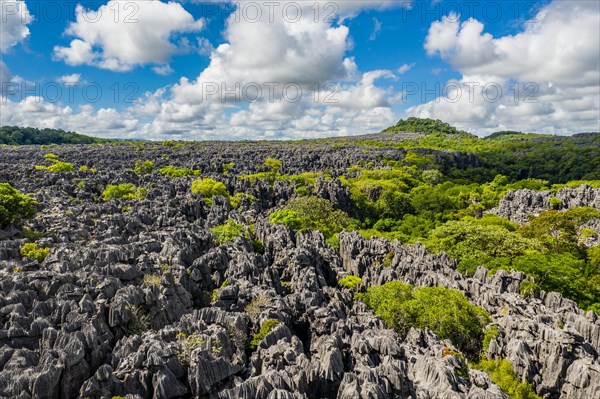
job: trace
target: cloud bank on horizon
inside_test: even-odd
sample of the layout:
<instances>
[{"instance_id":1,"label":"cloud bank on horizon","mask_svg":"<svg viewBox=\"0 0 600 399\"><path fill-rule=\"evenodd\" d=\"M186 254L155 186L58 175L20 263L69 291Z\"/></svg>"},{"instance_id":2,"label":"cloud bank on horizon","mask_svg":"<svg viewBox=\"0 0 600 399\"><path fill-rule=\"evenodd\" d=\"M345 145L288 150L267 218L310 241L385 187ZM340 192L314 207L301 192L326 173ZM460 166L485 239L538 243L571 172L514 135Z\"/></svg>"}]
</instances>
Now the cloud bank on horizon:
<instances>
[{"instance_id":1,"label":"cloud bank on horizon","mask_svg":"<svg viewBox=\"0 0 600 399\"><path fill-rule=\"evenodd\" d=\"M159 139L205 139L308 138L376 132L407 116L434 117L481 136L502 129L564 134L600 130L600 5L599 1L546 1L538 3L509 2L379 1L160 1L115 0L72 4L18 0L0 0L1 25L0 40L0 125L62 128L96 136Z\"/></svg>"}]
</instances>

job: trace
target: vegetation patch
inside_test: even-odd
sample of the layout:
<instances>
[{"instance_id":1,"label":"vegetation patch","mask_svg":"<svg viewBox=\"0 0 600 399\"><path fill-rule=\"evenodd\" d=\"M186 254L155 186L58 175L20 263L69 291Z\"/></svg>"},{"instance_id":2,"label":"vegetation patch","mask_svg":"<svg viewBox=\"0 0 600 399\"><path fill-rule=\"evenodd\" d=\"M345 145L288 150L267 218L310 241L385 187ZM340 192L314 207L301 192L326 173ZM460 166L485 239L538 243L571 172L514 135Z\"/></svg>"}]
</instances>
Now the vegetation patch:
<instances>
[{"instance_id":1,"label":"vegetation patch","mask_svg":"<svg viewBox=\"0 0 600 399\"><path fill-rule=\"evenodd\" d=\"M273 319L268 319L262 324L258 333L254 334L249 346L251 350L256 349L259 344L275 327L281 323L279 320Z\"/></svg>"},{"instance_id":2,"label":"vegetation patch","mask_svg":"<svg viewBox=\"0 0 600 399\"><path fill-rule=\"evenodd\" d=\"M4 227L12 223L18 223L31 218L35 215L37 202L28 196L23 194L8 183L4 183L0 182L0 228Z\"/></svg>"},{"instance_id":3,"label":"vegetation patch","mask_svg":"<svg viewBox=\"0 0 600 399\"><path fill-rule=\"evenodd\" d=\"M230 218L226 223L212 228L210 229L216 242L220 245L225 244L223 243L234 241L238 237L243 236L241 237L249 238L249 235L245 226L237 222Z\"/></svg>"},{"instance_id":4,"label":"vegetation patch","mask_svg":"<svg viewBox=\"0 0 600 399\"><path fill-rule=\"evenodd\" d=\"M466 297L459 291L440 287L421 287L415 288L411 285L393 281L380 286L370 287L366 293L360 293L356 295L357 299L363 300L368 307L385 322L387 327L395 329L401 336L405 336L411 328L428 328L435 332L440 339L448 339L458 348L469 357L475 359L481 351L481 343L484 335L483 329L491 320L489 314L484 310L470 303Z\"/></svg>"},{"instance_id":5,"label":"vegetation patch","mask_svg":"<svg viewBox=\"0 0 600 399\"><path fill-rule=\"evenodd\" d=\"M123 183L116 185L108 185L105 189L102 194L102 199L105 201L116 200L120 199L128 201L133 200L141 200L145 198L147 194L147 190L144 188L139 188L134 185L130 183Z\"/></svg>"},{"instance_id":6,"label":"vegetation patch","mask_svg":"<svg viewBox=\"0 0 600 399\"><path fill-rule=\"evenodd\" d=\"M37 243L27 243L22 246L20 252L21 256L36 260L40 263L46 258L50 251L50 248L42 247L38 247Z\"/></svg>"}]
</instances>

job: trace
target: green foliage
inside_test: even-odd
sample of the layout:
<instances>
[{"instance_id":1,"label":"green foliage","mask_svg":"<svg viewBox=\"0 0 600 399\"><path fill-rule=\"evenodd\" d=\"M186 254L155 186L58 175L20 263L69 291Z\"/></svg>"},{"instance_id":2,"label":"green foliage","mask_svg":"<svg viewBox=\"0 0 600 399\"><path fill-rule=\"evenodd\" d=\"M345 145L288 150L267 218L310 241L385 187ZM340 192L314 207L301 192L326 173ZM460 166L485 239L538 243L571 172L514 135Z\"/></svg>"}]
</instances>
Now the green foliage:
<instances>
[{"instance_id":1,"label":"green foliage","mask_svg":"<svg viewBox=\"0 0 600 399\"><path fill-rule=\"evenodd\" d=\"M358 225L357 221L351 218L343 211L334 209L330 201L312 196L292 199L282 209L271 214L269 220L273 223L280 223L294 229L301 230L309 229L320 231L327 240L329 238L345 229L350 229L354 228Z\"/></svg>"},{"instance_id":2,"label":"green foliage","mask_svg":"<svg viewBox=\"0 0 600 399\"><path fill-rule=\"evenodd\" d=\"M36 243L27 243L22 246L20 252L21 256L27 257L35 260L41 263L46 258L50 251L50 248L38 247Z\"/></svg>"},{"instance_id":3,"label":"green foliage","mask_svg":"<svg viewBox=\"0 0 600 399\"><path fill-rule=\"evenodd\" d=\"M519 291L520 289L520 294L524 296L525 297L531 297L535 292L539 291L539 286L534 282L530 280L525 280L520 284Z\"/></svg>"},{"instance_id":4,"label":"green foliage","mask_svg":"<svg viewBox=\"0 0 600 399\"><path fill-rule=\"evenodd\" d=\"M235 162L230 162L228 163L224 163L222 166L222 173L226 175L227 175L229 170L233 168L235 164L233 163Z\"/></svg>"},{"instance_id":5,"label":"green foliage","mask_svg":"<svg viewBox=\"0 0 600 399\"><path fill-rule=\"evenodd\" d=\"M53 164L45 168L47 170L50 172L56 173L67 172L72 172L75 170L72 164L67 162L63 162L61 161Z\"/></svg>"},{"instance_id":6,"label":"green foliage","mask_svg":"<svg viewBox=\"0 0 600 399\"><path fill-rule=\"evenodd\" d=\"M555 197L551 197L548 201L550 205L553 209L559 209L563 204L562 200L559 200L561 199Z\"/></svg>"},{"instance_id":7,"label":"green foliage","mask_svg":"<svg viewBox=\"0 0 600 399\"><path fill-rule=\"evenodd\" d=\"M212 205L212 197L220 195L221 196L229 197L229 193L226 187L222 182L218 182L210 178L206 178L201 180L196 180L192 182L191 190L194 195L201 194L209 205Z\"/></svg>"},{"instance_id":8,"label":"green foliage","mask_svg":"<svg viewBox=\"0 0 600 399\"><path fill-rule=\"evenodd\" d=\"M255 350L260 343L272 330L274 328L281 323L279 320L273 319L268 319L262 324L258 333L254 334L253 338L251 341L249 346L251 350Z\"/></svg>"},{"instance_id":9,"label":"green foliage","mask_svg":"<svg viewBox=\"0 0 600 399\"><path fill-rule=\"evenodd\" d=\"M148 160L144 161L139 161L138 159L135 164L134 172L139 175L147 174L151 174L153 172L154 168L154 162Z\"/></svg>"},{"instance_id":10,"label":"green foliage","mask_svg":"<svg viewBox=\"0 0 600 399\"><path fill-rule=\"evenodd\" d=\"M472 358L476 357L481 349L481 341L483 337L483 329L491 320L490 316L482 309L470 303L464 295L458 291L441 287L424 287L414 288L410 285L395 281L383 285L370 287L366 293L357 294L357 298L363 300L366 304L377 316L381 317L387 326L394 329L403 336L412 328L428 328L435 332L440 339L448 339L464 353Z\"/></svg>"},{"instance_id":11,"label":"green foliage","mask_svg":"<svg viewBox=\"0 0 600 399\"><path fill-rule=\"evenodd\" d=\"M159 276L152 274L145 274L143 278L143 282L145 286L160 286L161 280L160 276Z\"/></svg>"},{"instance_id":12,"label":"green foliage","mask_svg":"<svg viewBox=\"0 0 600 399\"><path fill-rule=\"evenodd\" d=\"M87 144L108 142L109 140L86 136L70 132L66 132L62 130L50 129L25 128L13 126L4 126L0 128L0 144L15 145L36 145L59 144Z\"/></svg>"},{"instance_id":13,"label":"green foliage","mask_svg":"<svg viewBox=\"0 0 600 399\"><path fill-rule=\"evenodd\" d=\"M159 169L159 173L165 176L172 178L192 177L200 175L200 170L196 170L188 168L178 168L170 165Z\"/></svg>"},{"instance_id":14,"label":"green foliage","mask_svg":"<svg viewBox=\"0 0 600 399\"><path fill-rule=\"evenodd\" d=\"M121 199L128 201L131 200L141 200L145 198L147 194L147 190L144 188L139 188L129 183L123 183L116 185L108 185L105 189L102 194L102 200L107 201Z\"/></svg>"},{"instance_id":15,"label":"green foliage","mask_svg":"<svg viewBox=\"0 0 600 399\"><path fill-rule=\"evenodd\" d=\"M347 275L349 276L344 277L339 280L338 281L338 285L345 288L355 291L360 284L362 283L362 279L360 277L352 275Z\"/></svg>"},{"instance_id":16,"label":"green foliage","mask_svg":"<svg viewBox=\"0 0 600 399\"><path fill-rule=\"evenodd\" d=\"M26 195L22 194L8 183L0 182L0 228L4 227L11 223L19 223L24 220L32 218L35 215L37 202L33 199Z\"/></svg>"},{"instance_id":17,"label":"green foliage","mask_svg":"<svg viewBox=\"0 0 600 399\"><path fill-rule=\"evenodd\" d=\"M264 160L264 165L266 166L274 173L278 172L281 168L283 163L279 160L272 158L268 158Z\"/></svg>"},{"instance_id":18,"label":"green foliage","mask_svg":"<svg viewBox=\"0 0 600 399\"><path fill-rule=\"evenodd\" d=\"M237 237L242 236L249 239L249 235L244 225L236 222L232 219L229 219L226 223L212 228L210 229L216 242L221 245L227 242L234 241Z\"/></svg>"},{"instance_id":19,"label":"green foliage","mask_svg":"<svg viewBox=\"0 0 600 399\"><path fill-rule=\"evenodd\" d=\"M493 224L485 225L472 218L466 218L459 221L451 221L433 230L426 242L426 247L435 252L445 252L453 258L459 259L459 270L466 273L473 273L478 265L483 265L493 269L490 263L496 262L496 268L509 264L511 258L525 254L527 250L542 250L541 244L535 240L526 238L502 226Z\"/></svg>"},{"instance_id":20,"label":"green foliage","mask_svg":"<svg viewBox=\"0 0 600 399\"><path fill-rule=\"evenodd\" d=\"M56 154L48 153L44 155L45 160L52 163L55 163L60 161L59 157Z\"/></svg>"},{"instance_id":21,"label":"green foliage","mask_svg":"<svg viewBox=\"0 0 600 399\"><path fill-rule=\"evenodd\" d=\"M482 347L482 353L483 355L487 354L491 341L497 338L499 334L499 330L497 326L495 325L490 325L485 329Z\"/></svg>"},{"instance_id":22,"label":"green foliage","mask_svg":"<svg viewBox=\"0 0 600 399\"><path fill-rule=\"evenodd\" d=\"M230 198L230 203L234 208L238 208L244 200L246 200L250 202L255 202L256 198L252 195L241 192L237 192L234 196Z\"/></svg>"},{"instance_id":23,"label":"green foliage","mask_svg":"<svg viewBox=\"0 0 600 399\"><path fill-rule=\"evenodd\" d=\"M473 368L484 371L490 376L491 380L501 388L503 392L507 394L512 399L542 399L535 392L532 386L526 382L519 380L514 371L510 362L503 359L499 359L495 360L483 360L478 363L472 365Z\"/></svg>"},{"instance_id":24,"label":"green foliage","mask_svg":"<svg viewBox=\"0 0 600 399\"><path fill-rule=\"evenodd\" d=\"M384 132L413 132L429 134L462 135L471 136L467 133L456 129L450 125L439 120L417 118L415 117L410 117L407 119L398 121L396 125L384 130Z\"/></svg>"},{"instance_id":25,"label":"green foliage","mask_svg":"<svg viewBox=\"0 0 600 399\"><path fill-rule=\"evenodd\" d=\"M578 241L579 228L585 223L596 218L600 218L600 211L590 207L573 207L563 212L555 210L548 210L543 212L521 228L521 234L526 237L535 238L539 240L551 251L555 253L568 252L572 253L576 256L583 257L586 249Z\"/></svg>"}]
</instances>

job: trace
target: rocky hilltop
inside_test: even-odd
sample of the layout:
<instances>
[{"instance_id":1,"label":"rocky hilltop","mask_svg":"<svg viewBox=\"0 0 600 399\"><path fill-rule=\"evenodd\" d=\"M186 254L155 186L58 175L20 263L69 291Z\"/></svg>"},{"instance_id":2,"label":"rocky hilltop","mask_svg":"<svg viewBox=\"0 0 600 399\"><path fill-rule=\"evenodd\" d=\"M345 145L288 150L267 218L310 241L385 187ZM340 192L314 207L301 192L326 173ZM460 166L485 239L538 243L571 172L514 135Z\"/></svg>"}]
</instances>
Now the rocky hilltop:
<instances>
[{"instance_id":1,"label":"rocky hilltop","mask_svg":"<svg viewBox=\"0 0 600 399\"><path fill-rule=\"evenodd\" d=\"M327 170L328 177L316 177L310 195L330 201L334 209L358 217L352 194L341 178L355 164L380 168L405 158L408 151L384 146L361 151L351 141L340 143L223 143L66 146L43 148L36 146L0 148L0 179L37 200L37 215L23 225L12 223L0 229L0 398L254 398L275 399L308 398L466 398L497 399L510 397L451 340L439 338L430 328L412 328L402 334L390 327L354 294L395 280L419 287L440 286L457 290L488 313L497 332L489 340L485 358L508 360L517 378L526 382L543 398L600 398L600 318L558 293L538 290L522 296L527 276L522 272L500 270L493 273L481 265L472 276L457 272L457 261L443 253L435 254L419 243L408 244L346 231L339 233L335 246L320 231L294 228L268 220L270 214L301 194L294 179L269 179L265 158L282 160L280 174L291 175ZM522 224L529 215L551 208L547 191L509 191L494 212ZM434 158L439 170L479 168L483 161L473 153L425 149L417 152ZM565 206L599 206L599 191L586 186L555 193ZM224 184L228 194L206 197L191 193L192 181L208 177ZM105 187L122 183L144 188L144 196L107 199ZM247 232L221 241L214 228L230 221L248 227ZM24 256L23 246L31 242L49 250L46 257ZM47 152L75 168L52 173ZM155 170L169 165L190 169L181 177L171 177ZM360 278L355 288L343 287L339 282L350 275ZM144 171L139 160L155 164L155 169ZM233 202L235 193L245 193Z\"/></svg>"}]
</instances>

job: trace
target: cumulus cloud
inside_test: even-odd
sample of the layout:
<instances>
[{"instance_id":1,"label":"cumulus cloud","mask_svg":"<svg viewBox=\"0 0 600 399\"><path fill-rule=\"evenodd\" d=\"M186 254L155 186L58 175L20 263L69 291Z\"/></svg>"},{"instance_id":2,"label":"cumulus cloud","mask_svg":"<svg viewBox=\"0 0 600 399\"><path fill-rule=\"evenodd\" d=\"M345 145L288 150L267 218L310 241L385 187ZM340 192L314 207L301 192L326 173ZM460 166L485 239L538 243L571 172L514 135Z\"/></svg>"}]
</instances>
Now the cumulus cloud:
<instances>
[{"instance_id":1,"label":"cumulus cloud","mask_svg":"<svg viewBox=\"0 0 600 399\"><path fill-rule=\"evenodd\" d=\"M485 28L481 22L471 19L461 22L453 15L431 25L424 46L430 55L438 55L464 76L456 84L468 89L455 101L451 92L425 104L410 108L406 113L417 116L439 118L466 129L484 132L507 129L564 133L586 130L599 130L600 66L600 3L584 1L554 1L540 10L533 20L528 22L521 33L494 38L491 34L484 32ZM486 84L490 87L499 87L502 92L501 98L489 100L495 96L483 90ZM465 94L470 88L474 94L473 98Z\"/></svg>"},{"instance_id":2,"label":"cumulus cloud","mask_svg":"<svg viewBox=\"0 0 600 399\"><path fill-rule=\"evenodd\" d=\"M111 0L105 5L101 6L96 10L87 9L81 5L77 5L75 21L66 28L65 34L75 37L68 46L55 46L54 56L70 65L91 65L115 71L128 71L139 65L154 64L159 66L158 72L166 72L171 56L178 52L178 46L173 42L174 37L180 34L200 31L204 24L203 20L197 20L178 3L174 2L165 3L158 0L138 1L126 1Z\"/></svg>"},{"instance_id":3,"label":"cumulus cloud","mask_svg":"<svg viewBox=\"0 0 600 399\"><path fill-rule=\"evenodd\" d=\"M30 33L27 25L31 23L33 19L24 0L0 0L0 21L2 22L0 25L0 52L5 52L11 47L22 41L29 36Z\"/></svg>"}]
</instances>

